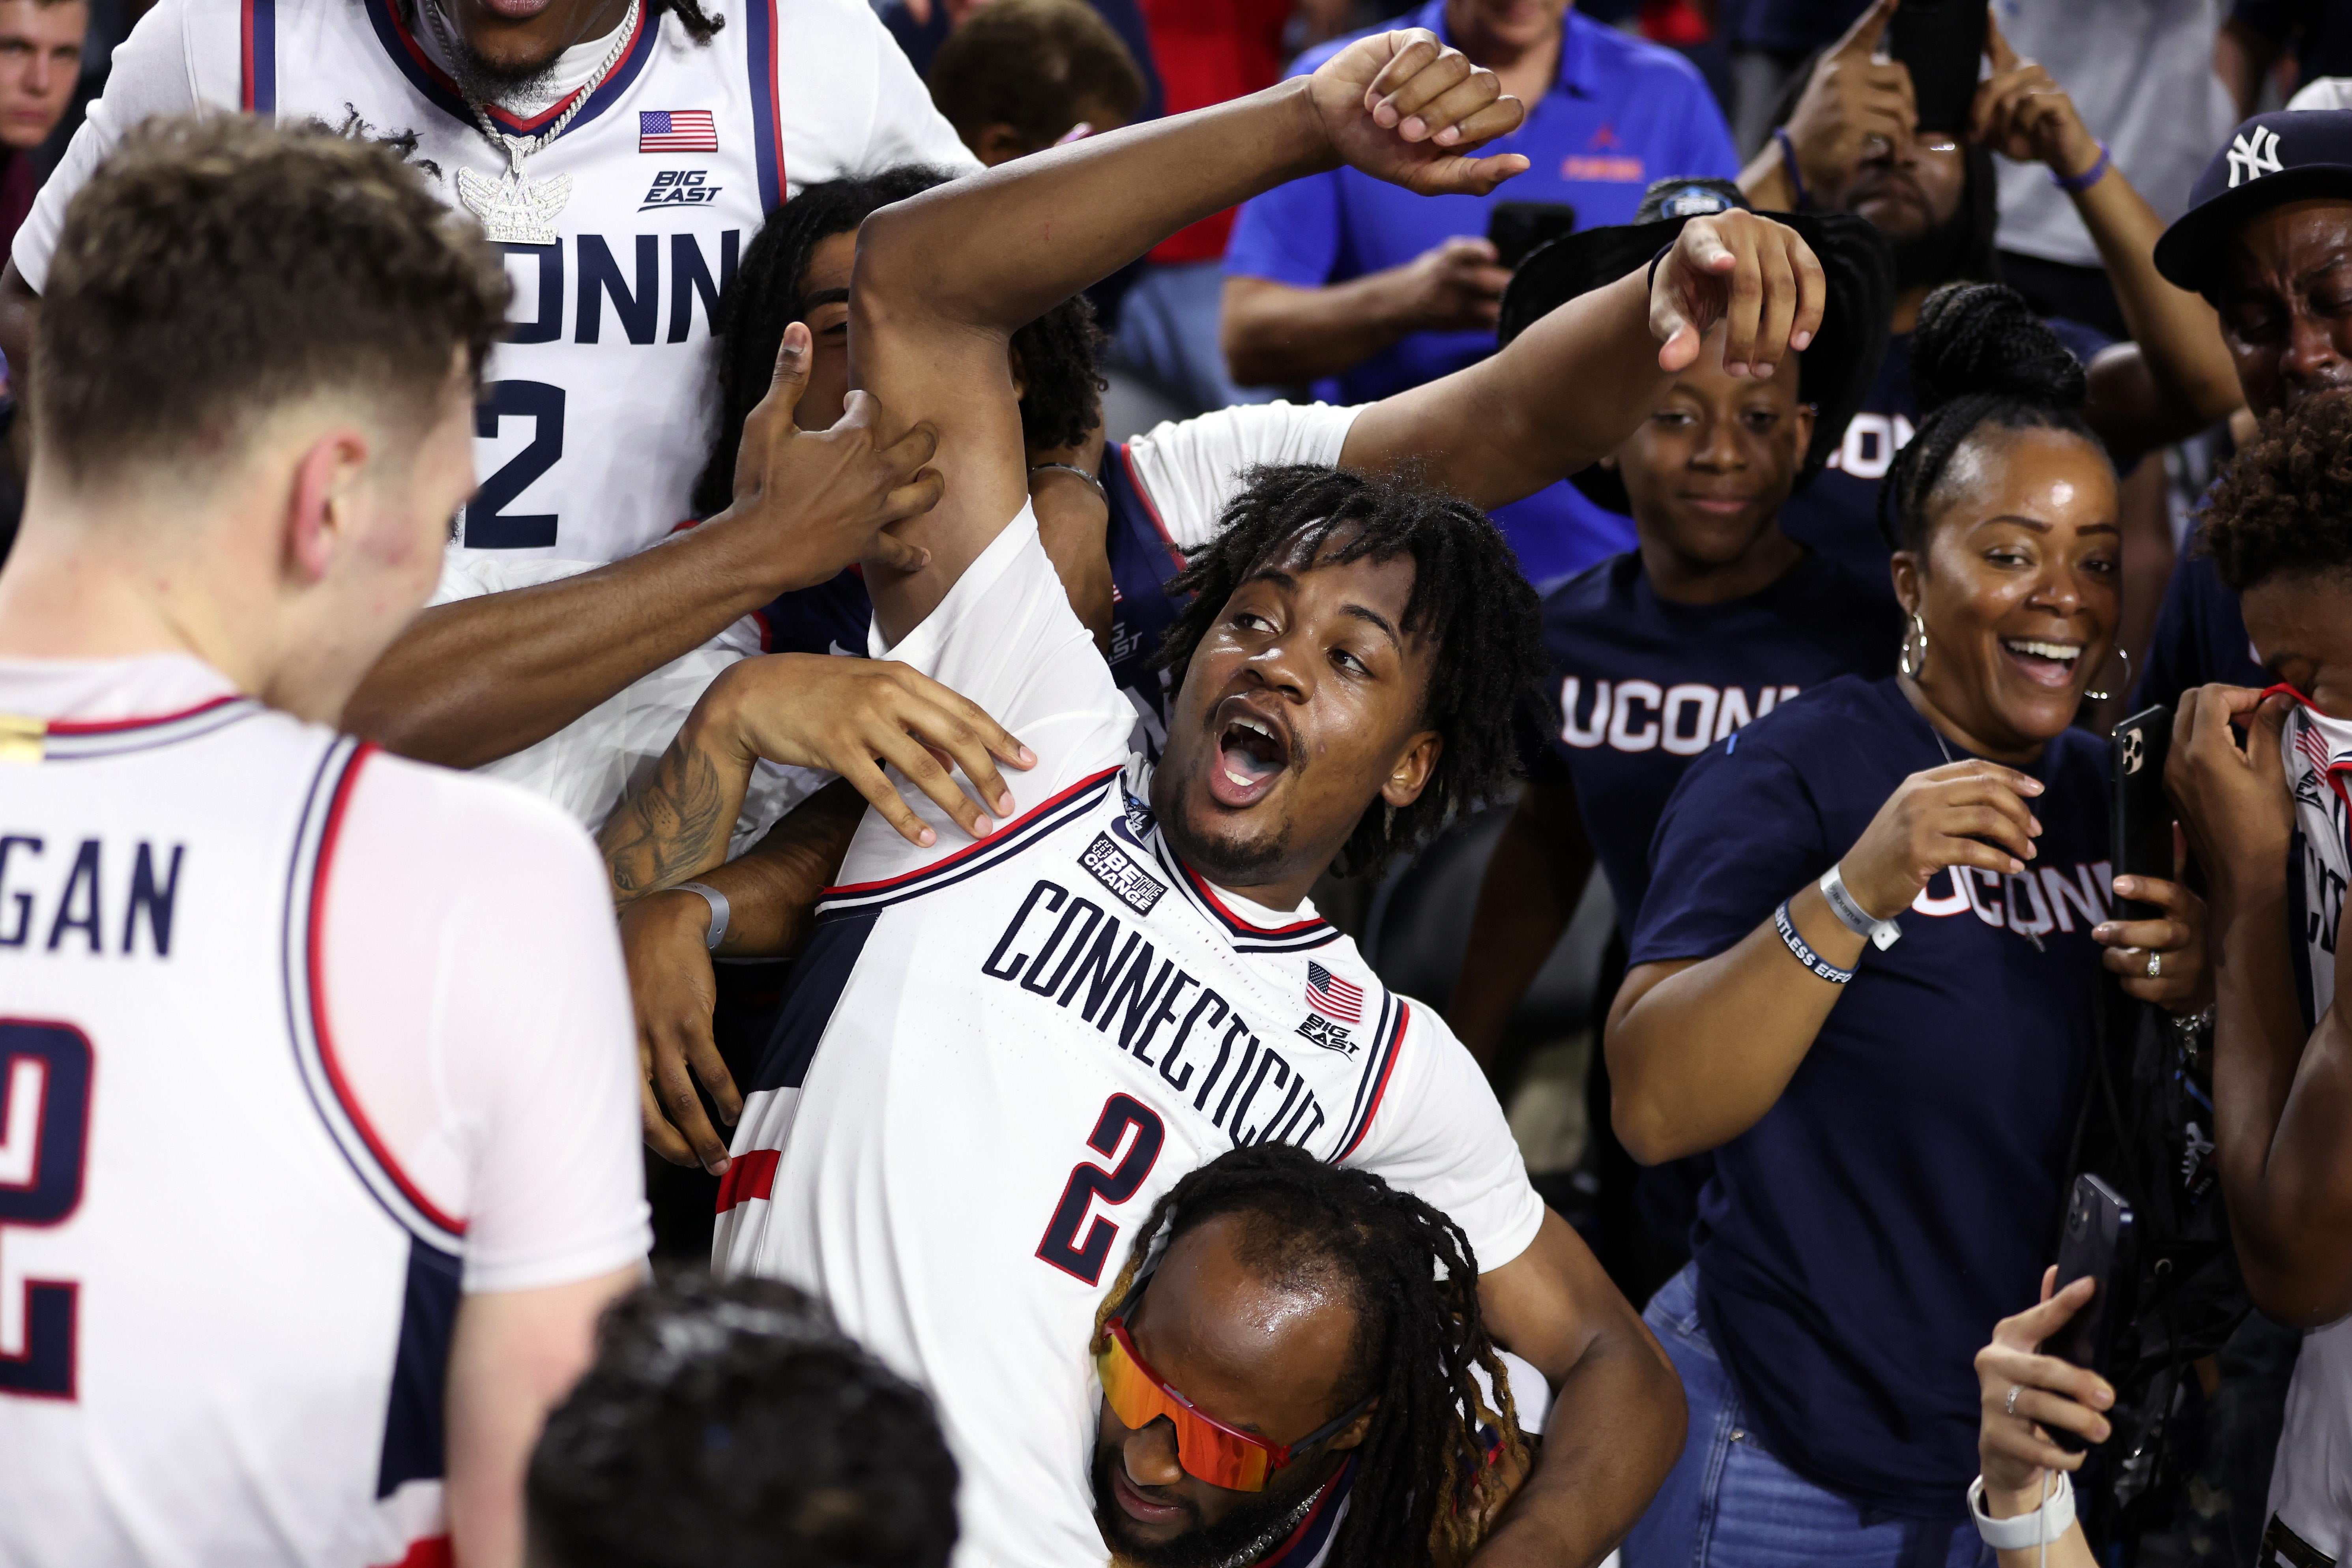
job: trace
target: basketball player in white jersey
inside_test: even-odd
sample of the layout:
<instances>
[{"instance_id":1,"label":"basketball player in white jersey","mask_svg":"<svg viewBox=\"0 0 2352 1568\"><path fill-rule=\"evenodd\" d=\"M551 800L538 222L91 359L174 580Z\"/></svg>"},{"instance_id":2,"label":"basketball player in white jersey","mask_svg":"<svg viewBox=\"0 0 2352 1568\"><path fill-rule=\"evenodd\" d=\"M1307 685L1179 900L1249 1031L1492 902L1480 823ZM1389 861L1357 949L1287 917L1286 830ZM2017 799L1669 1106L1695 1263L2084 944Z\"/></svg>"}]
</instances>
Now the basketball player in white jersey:
<instances>
[{"instance_id":1,"label":"basketball player in white jersey","mask_svg":"<svg viewBox=\"0 0 2352 1568\"><path fill-rule=\"evenodd\" d=\"M601 868L579 828L520 791L386 757L325 727L433 584L447 519L472 489L471 405L507 289L478 235L382 147L222 116L138 131L86 186L60 238L40 332L32 479L21 535L0 579L0 1561L13 1564L375 1564L516 1562L522 1467L541 1415L584 1363L599 1306L640 1275L646 1240L627 1004ZM892 715L846 744L904 726Z\"/></svg>"},{"instance_id":2,"label":"basketball player in white jersey","mask_svg":"<svg viewBox=\"0 0 2352 1568\"><path fill-rule=\"evenodd\" d=\"M1424 31L1367 37L1310 76L1236 102L1088 142L929 193L866 220L852 295L851 350L865 383L941 429L942 507L900 531L931 552L926 569L874 584L873 650L887 649L1019 720L1041 763L1014 785L1020 817L978 846L944 858L895 854L867 818L824 910L747 1104L721 1196L719 1261L821 1289L853 1332L931 1388L963 1469L967 1555L973 1563L1100 1563L1086 1472L1097 1397L1083 1343L1123 1232L1174 1181L1229 1146L1279 1141L1376 1173L1451 1216L1476 1251L1487 1323L1559 1387L1541 1462L1486 1551L1489 1562L1593 1563L1640 1512L1682 1442L1681 1401L1662 1355L1567 1226L1538 1201L1484 1077L1429 1010L1392 994L1305 894L1345 847L1363 864L1418 840L1460 802L1498 785L1542 712L1533 596L1497 531L1464 504L1377 479L1298 466L1260 477L1179 587L1196 595L1168 645L1182 678L1158 769L1128 766L1132 712L1066 602L1035 537L1005 342L1013 327L1181 226L1289 176L1347 161L1419 191L1489 190L1521 161L1459 154L1518 122L1519 106ZM1735 350L1768 363L1819 321L1819 268L1782 229L1743 216L1688 231L1630 321L1594 311L1588 368L1638 401L1696 353L1698 333L1736 298ZM981 264L956 240L980 209L1028 244Z\"/></svg>"},{"instance_id":3,"label":"basketball player in white jersey","mask_svg":"<svg viewBox=\"0 0 2352 1568\"><path fill-rule=\"evenodd\" d=\"M2352 866L2352 492L2340 466L2352 439L2352 394L2316 395L2272 419L2226 471L2209 501L2201 534L2224 583L2238 594L2254 652L2276 684L2263 691L2214 684L2187 693L2178 712L2166 778L2208 882L2218 995L2213 1034L2214 1152L2248 1294L2268 1317L2306 1331L2290 1387L2259 1562L2294 1568L2352 1562L2352 986L2340 925Z\"/></svg>"},{"instance_id":4,"label":"basketball player in white jersey","mask_svg":"<svg viewBox=\"0 0 2352 1568\"><path fill-rule=\"evenodd\" d=\"M115 55L107 87L16 237L0 295L0 345L19 366L68 200L129 127L150 115L212 106L326 125L395 145L448 203L480 217L516 289L509 328L492 352L474 433L480 487L458 521L442 598L509 589L439 605L402 639L353 700L351 723L408 755L469 767L514 752L561 728L638 678L696 647L786 588L825 580L876 546L875 530L930 504L929 435L877 444L869 407L791 445L782 489L651 552L687 514L687 492L707 441L711 310L761 220L803 184L915 160L962 170L977 166L864 0L160 0Z\"/></svg>"}]
</instances>

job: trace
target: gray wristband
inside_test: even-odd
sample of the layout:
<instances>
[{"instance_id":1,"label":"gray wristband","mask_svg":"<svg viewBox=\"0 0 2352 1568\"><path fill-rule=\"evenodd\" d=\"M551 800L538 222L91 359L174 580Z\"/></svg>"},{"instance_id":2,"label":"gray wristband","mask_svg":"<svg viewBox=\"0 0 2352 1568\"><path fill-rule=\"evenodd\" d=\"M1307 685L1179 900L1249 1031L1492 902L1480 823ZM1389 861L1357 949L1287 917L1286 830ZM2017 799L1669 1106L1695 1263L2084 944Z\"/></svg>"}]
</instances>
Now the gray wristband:
<instances>
[{"instance_id":1,"label":"gray wristband","mask_svg":"<svg viewBox=\"0 0 2352 1568\"><path fill-rule=\"evenodd\" d=\"M694 893L701 897L709 907L709 923L706 937L706 948L715 953L726 936L731 915L730 906L726 896L717 889L698 881L690 881L677 886L674 889Z\"/></svg>"},{"instance_id":2,"label":"gray wristband","mask_svg":"<svg viewBox=\"0 0 2352 1568\"><path fill-rule=\"evenodd\" d=\"M1817 885L1832 912L1843 926L1855 935L1864 937L1878 950L1883 951L1892 946L1902 935L1899 925L1894 920L1879 921L1861 907L1843 882L1841 868L1834 864L1821 879Z\"/></svg>"}]
</instances>

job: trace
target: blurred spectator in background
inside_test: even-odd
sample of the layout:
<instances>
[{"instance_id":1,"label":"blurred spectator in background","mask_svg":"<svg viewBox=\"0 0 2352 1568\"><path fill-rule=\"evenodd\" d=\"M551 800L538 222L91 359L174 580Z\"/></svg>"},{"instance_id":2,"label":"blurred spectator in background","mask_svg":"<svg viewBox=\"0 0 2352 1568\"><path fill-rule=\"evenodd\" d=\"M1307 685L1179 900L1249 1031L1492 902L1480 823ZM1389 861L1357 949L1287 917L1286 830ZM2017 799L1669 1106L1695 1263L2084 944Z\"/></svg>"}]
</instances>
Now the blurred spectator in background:
<instances>
[{"instance_id":1,"label":"blurred spectator in background","mask_svg":"<svg viewBox=\"0 0 2352 1568\"><path fill-rule=\"evenodd\" d=\"M1732 121L1740 155L1752 156L1768 139L1791 87L1801 79L1808 61L1842 35L1864 8L1869 0L1718 0L1720 27L1729 52L1732 89Z\"/></svg>"},{"instance_id":2,"label":"blurred spectator in background","mask_svg":"<svg viewBox=\"0 0 2352 1568\"><path fill-rule=\"evenodd\" d=\"M1270 392L1239 387L1228 374L1218 337L1223 282L1221 265L1235 219L1234 208L1191 225L1152 250L1140 275L1121 302L1113 358L1119 368L1140 374L1188 415L1247 402L1267 401ZM1170 113L1183 112L1244 96L1279 80L1289 37L1297 33L1317 43L1342 30L1353 8L1348 0L1141 0Z\"/></svg>"},{"instance_id":3,"label":"blurred spectator in background","mask_svg":"<svg viewBox=\"0 0 2352 1568\"><path fill-rule=\"evenodd\" d=\"M2164 278L2179 288L2196 290L2219 309L2219 330L2248 408L2257 417L2296 407L2312 395L2352 387L2352 317L2344 307L2352 242L2352 110L2288 110L2263 114L2237 127L2219 147L2191 192L2192 207L2164 234L2154 256ZM2193 549L2182 553L2166 590L2135 704L2175 706L2184 692L2210 681L2260 687L2269 683L2252 647L2236 595L2223 583L2210 554Z\"/></svg>"},{"instance_id":4,"label":"blurred spectator in background","mask_svg":"<svg viewBox=\"0 0 2352 1568\"><path fill-rule=\"evenodd\" d=\"M1897 289L1891 342L1877 384L1848 426L1826 473L1785 510L1782 525L1791 536L1842 561L1864 578L1887 586L1890 544L1879 523L1879 482L1919 418L1908 344L1922 300L1945 281L1995 279L1996 153L2042 165L2063 187L2106 267L2123 320L2137 342L2112 346L2094 327L2057 318L2048 324L2091 371L2084 416L2126 473L2153 447L2193 434L2233 410L2241 395L2209 307L2156 273L2152 248L2163 226L2046 68L2015 56L1996 26L1986 33L1992 69L1958 126L1917 125L1910 75L1902 63L1873 59L1896 6L1879 0L1816 65L1785 121L1741 177L1752 200L1764 208L1847 210L1869 219L1895 244ZM2168 530L2153 539L2131 536L2124 556L2126 650L2143 647L2171 552Z\"/></svg>"},{"instance_id":5,"label":"blurred spectator in background","mask_svg":"<svg viewBox=\"0 0 2352 1568\"><path fill-rule=\"evenodd\" d=\"M0 0L0 244L10 243L30 208L44 171L37 170L32 155L60 124L75 93L90 14L87 0Z\"/></svg>"},{"instance_id":6,"label":"blurred spectator in background","mask_svg":"<svg viewBox=\"0 0 2352 1568\"><path fill-rule=\"evenodd\" d=\"M1495 351L1494 329L1509 269L1496 243L1513 218L1587 227L1630 222L1650 181L1678 175L1732 177L1738 169L1727 122L1697 71L1680 56L1579 16L1562 0L1431 0L1399 22L1426 28L1501 78L1504 89L1527 104L1527 121L1487 151L1527 155L1533 165L1497 197L1421 197L1342 169L1292 181L1244 204L1225 261L1223 348L1234 380L1251 385L1311 384L1317 399L1339 404L1367 403L1438 378ZM1633 545L1632 524L1592 505L1563 481L1494 513L1532 581L1558 578ZM1339 40L1299 57L1293 74L1311 71L1344 45Z\"/></svg>"},{"instance_id":7,"label":"blurred spectator in background","mask_svg":"<svg viewBox=\"0 0 2352 1568\"><path fill-rule=\"evenodd\" d=\"M2038 62L2064 85L2084 124L2095 128L2114 163L2165 224L2186 210L2190 185L2238 115L2213 66L2213 44L2227 0L1999 0L1994 14L2014 53ZM2095 241L2066 191L2035 163L2003 161L1999 166L2000 280L2019 289L2042 315L2080 321L2117 342L2130 336Z\"/></svg>"},{"instance_id":8,"label":"blurred spectator in background","mask_svg":"<svg viewBox=\"0 0 2352 1568\"><path fill-rule=\"evenodd\" d=\"M2264 79L2284 66L2283 97L2317 78L2352 75L2352 8L2338 0L2236 0L2213 45L2214 69L2232 96L2238 116L2252 116L2261 105Z\"/></svg>"},{"instance_id":9,"label":"blurred spectator in background","mask_svg":"<svg viewBox=\"0 0 2352 1568\"><path fill-rule=\"evenodd\" d=\"M881 0L875 9L919 76L928 77L938 54L951 33L984 8L990 0ZM1136 0L1090 0L1090 4L1125 47L1146 83L1143 103L1132 119L1156 118L1162 112L1160 88L1143 17Z\"/></svg>"},{"instance_id":10,"label":"blurred spectator in background","mask_svg":"<svg viewBox=\"0 0 2352 1568\"><path fill-rule=\"evenodd\" d=\"M938 50L926 78L935 104L982 163L991 166L1042 150L1071 136L1107 132L1131 122L1143 104L1147 87L1134 58L1098 13L1080 0L992 0L952 33Z\"/></svg>"},{"instance_id":11,"label":"blurred spectator in background","mask_svg":"<svg viewBox=\"0 0 2352 1568\"><path fill-rule=\"evenodd\" d=\"M1894 271L1885 239L1859 217L1775 216L1796 227L1822 263L1829 295L1820 334L1795 359L1795 376L1733 377L1723 370L1719 328L1642 426L1613 454L1571 480L1596 501L1637 519L1641 546L1591 567L1545 595L1542 624L1563 725L1537 765L1486 868L1448 1019L1508 1100L1517 1063L1498 1059L1507 1024L1571 918L1596 860L1605 874L1622 930L1630 929L1648 885L1650 842L1670 794L1700 752L1805 689L1849 673L1875 680L1892 674L1904 622L1884 590L1788 539L1776 521L1791 491L1815 479L1884 354ZM1604 1072L1594 1117L1602 1234L1623 1242L1602 1258L1633 1300L1643 1300L1686 1261L1704 1156L1639 1171L1608 1133ZM1502 331L1507 343L1538 314L1640 268L1694 216L1745 205L1729 182L1662 184L1644 204L1645 223L1571 236L1533 256L1507 290Z\"/></svg>"},{"instance_id":12,"label":"blurred spectator in background","mask_svg":"<svg viewBox=\"0 0 2352 1568\"><path fill-rule=\"evenodd\" d=\"M928 1398L839 1331L824 1305L789 1285L753 1278L717 1282L697 1270L649 1284L614 1305L601 1322L596 1360L548 1420L528 1470L529 1568L712 1568L757 1563L821 1568L945 1568L954 1543L956 1470Z\"/></svg>"}]
</instances>

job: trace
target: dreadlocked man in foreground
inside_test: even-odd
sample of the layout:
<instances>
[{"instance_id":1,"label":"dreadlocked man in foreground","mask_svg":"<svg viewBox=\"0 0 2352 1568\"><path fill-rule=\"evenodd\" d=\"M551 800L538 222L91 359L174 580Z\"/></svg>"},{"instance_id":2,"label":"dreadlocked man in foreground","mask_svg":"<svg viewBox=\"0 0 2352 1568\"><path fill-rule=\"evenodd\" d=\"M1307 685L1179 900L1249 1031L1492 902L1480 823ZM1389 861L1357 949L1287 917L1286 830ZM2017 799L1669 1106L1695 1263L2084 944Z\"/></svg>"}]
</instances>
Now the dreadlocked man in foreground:
<instances>
[{"instance_id":1,"label":"dreadlocked man in foreground","mask_svg":"<svg viewBox=\"0 0 2352 1568\"><path fill-rule=\"evenodd\" d=\"M869 571L873 652L906 661L1000 716L1036 763L984 796L981 841L950 851L946 813L919 802L929 836L869 815L854 840L747 1100L720 1197L719 1266L782 1278L826 1297L848 1331L932 1391L966 1481L960 1506L971 1563L1097 1565L1105 1554L1087 1479L1098 1394L1082 1354L1120 1233L1183 1175L1233 1147L1280 1142L1381 1177L1447 1215L1475 1251L1483 1321L1558 1391L1542 1456L1477 1556L1486 1565L1592 1563L1637 1517L1682 1444L1683 1409L1671 1366L1569 1227L1541 1205L1484 1076L1433 1014L1388 992L1349 941L1307 905L1308 887L1342 853L1367 869L1498 786L1544 718L1535 599L1497 531L1469 505L1389 480L1303 466L1270 470L1244 491L1179 584L1192 598L1165 644L1178 690L1159 767L1129 766L1133 715L1038 544L1006 344L1013 330L1177 228L1289 176L1343 162L1418 192L1489 191L1524 161L1465 155L1522 118L1494 80L1424 31L1363 38L1317 71L1243 100L1086 142L939 188L866 220L851 295L853 371L892 414L937 424L942 504L903 533L927 557L913 572ZM1737 363L1769 365L1820 321L1821 271L1792 233L1748 214L1694 220L1656 269L1580 299L1547 324L1579 340L1590 375L1559 395L1581 405L1595 455L1615 444L1721 318ZM758 751L760 715L722 676L662 763L655 792L709 791L728 819ZM655 844L683 879L719 860L727 835L711 829L684 855Z\"/></svg>"},{"instance_id":2,"label":"dreadlocked man in foreground","mask_svg":"<svg viewBox=\"0 0 2352 1568\"><path fill-rule=\"evenodd\" d=\"M1092 1472L1097 1520L1117 1559L1144 1568L1255 1563L1266 1568L1361 1568L1466 1560L1528 1468L1528 1423L1538 1424L1548 1394L1529 1366L1495 1347L1481 1321L1475 1258L1460 1228L1427 1205L1368 1173L1328 1164L1295 1147L1271 1143L1231 1152L1181 1179L1138 1226L1129 1261L1104 1300L1091 1348L1104 1393Z\"/></svg>"}]
</instances>

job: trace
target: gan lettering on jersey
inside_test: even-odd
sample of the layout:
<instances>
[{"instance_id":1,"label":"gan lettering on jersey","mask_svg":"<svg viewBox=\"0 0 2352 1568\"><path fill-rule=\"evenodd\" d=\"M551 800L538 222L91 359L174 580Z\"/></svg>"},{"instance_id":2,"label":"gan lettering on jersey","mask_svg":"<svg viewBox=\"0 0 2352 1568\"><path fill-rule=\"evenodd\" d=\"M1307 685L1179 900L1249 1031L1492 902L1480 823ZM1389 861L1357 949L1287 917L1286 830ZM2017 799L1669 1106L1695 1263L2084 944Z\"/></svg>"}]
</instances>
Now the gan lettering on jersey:
<instances>
[{"instance_id":1,"label":"gan lettering on jersey","mask_svg":"<svg viewBox=\"0 0 2352 1568\"><path fill-rule=\"evenodd\" d=\"M1035 881L981 968L982 973L1073 1009L1108 1040L1111 1025L1118 1023L1118 1047L1150 1068L1238 1146L1269 1142L1305 1142L1326 1121L1326 1112L1302 1076L1256 1033L1238 1005L1168 958L1160 958L1139 930L1124 932L1120 918L1046 879ZM1284 1094L1276 1109L1255 1124L1245 1124L1262 1089ZM1125 858L1099 834L1082 859L1089 864L1102 852ZM1156 1060L1155 1045L1171 1028Z\"/></svg>"},{"instance_id":2,"label":"gan lettering on jersey","mask_svg":"<svg viewBox=\"0 0 2352 1568\"><path fill-rule=\"evenodd\" d=\"M169 958L173 914L185 847L182 842L163 846L146 839L117 844L110 856L100 837L81 837L77 843L51 842L39 833L0 832L0 948L139 956L142 943L152 957Z\"/></svg>"},{"instance_id":3,"label":"gan lettering on jersey","mask_svg":"<svg viewBox=\"0 0 2352 1568\"><path fill-rule=\"evenodd\" d=\"M1696 755L1797 695L1801 688L1791 685L1759 687L1751 700L1748 688L1687 682L1664 687L1647 679L1597 680L1586 698L1581 677L1564 678L1561 689L1562 741L1582 750L1604 746L1619 752L1638 752L1662 749L1678 755Z\"/></svg>"}]
</instances>

